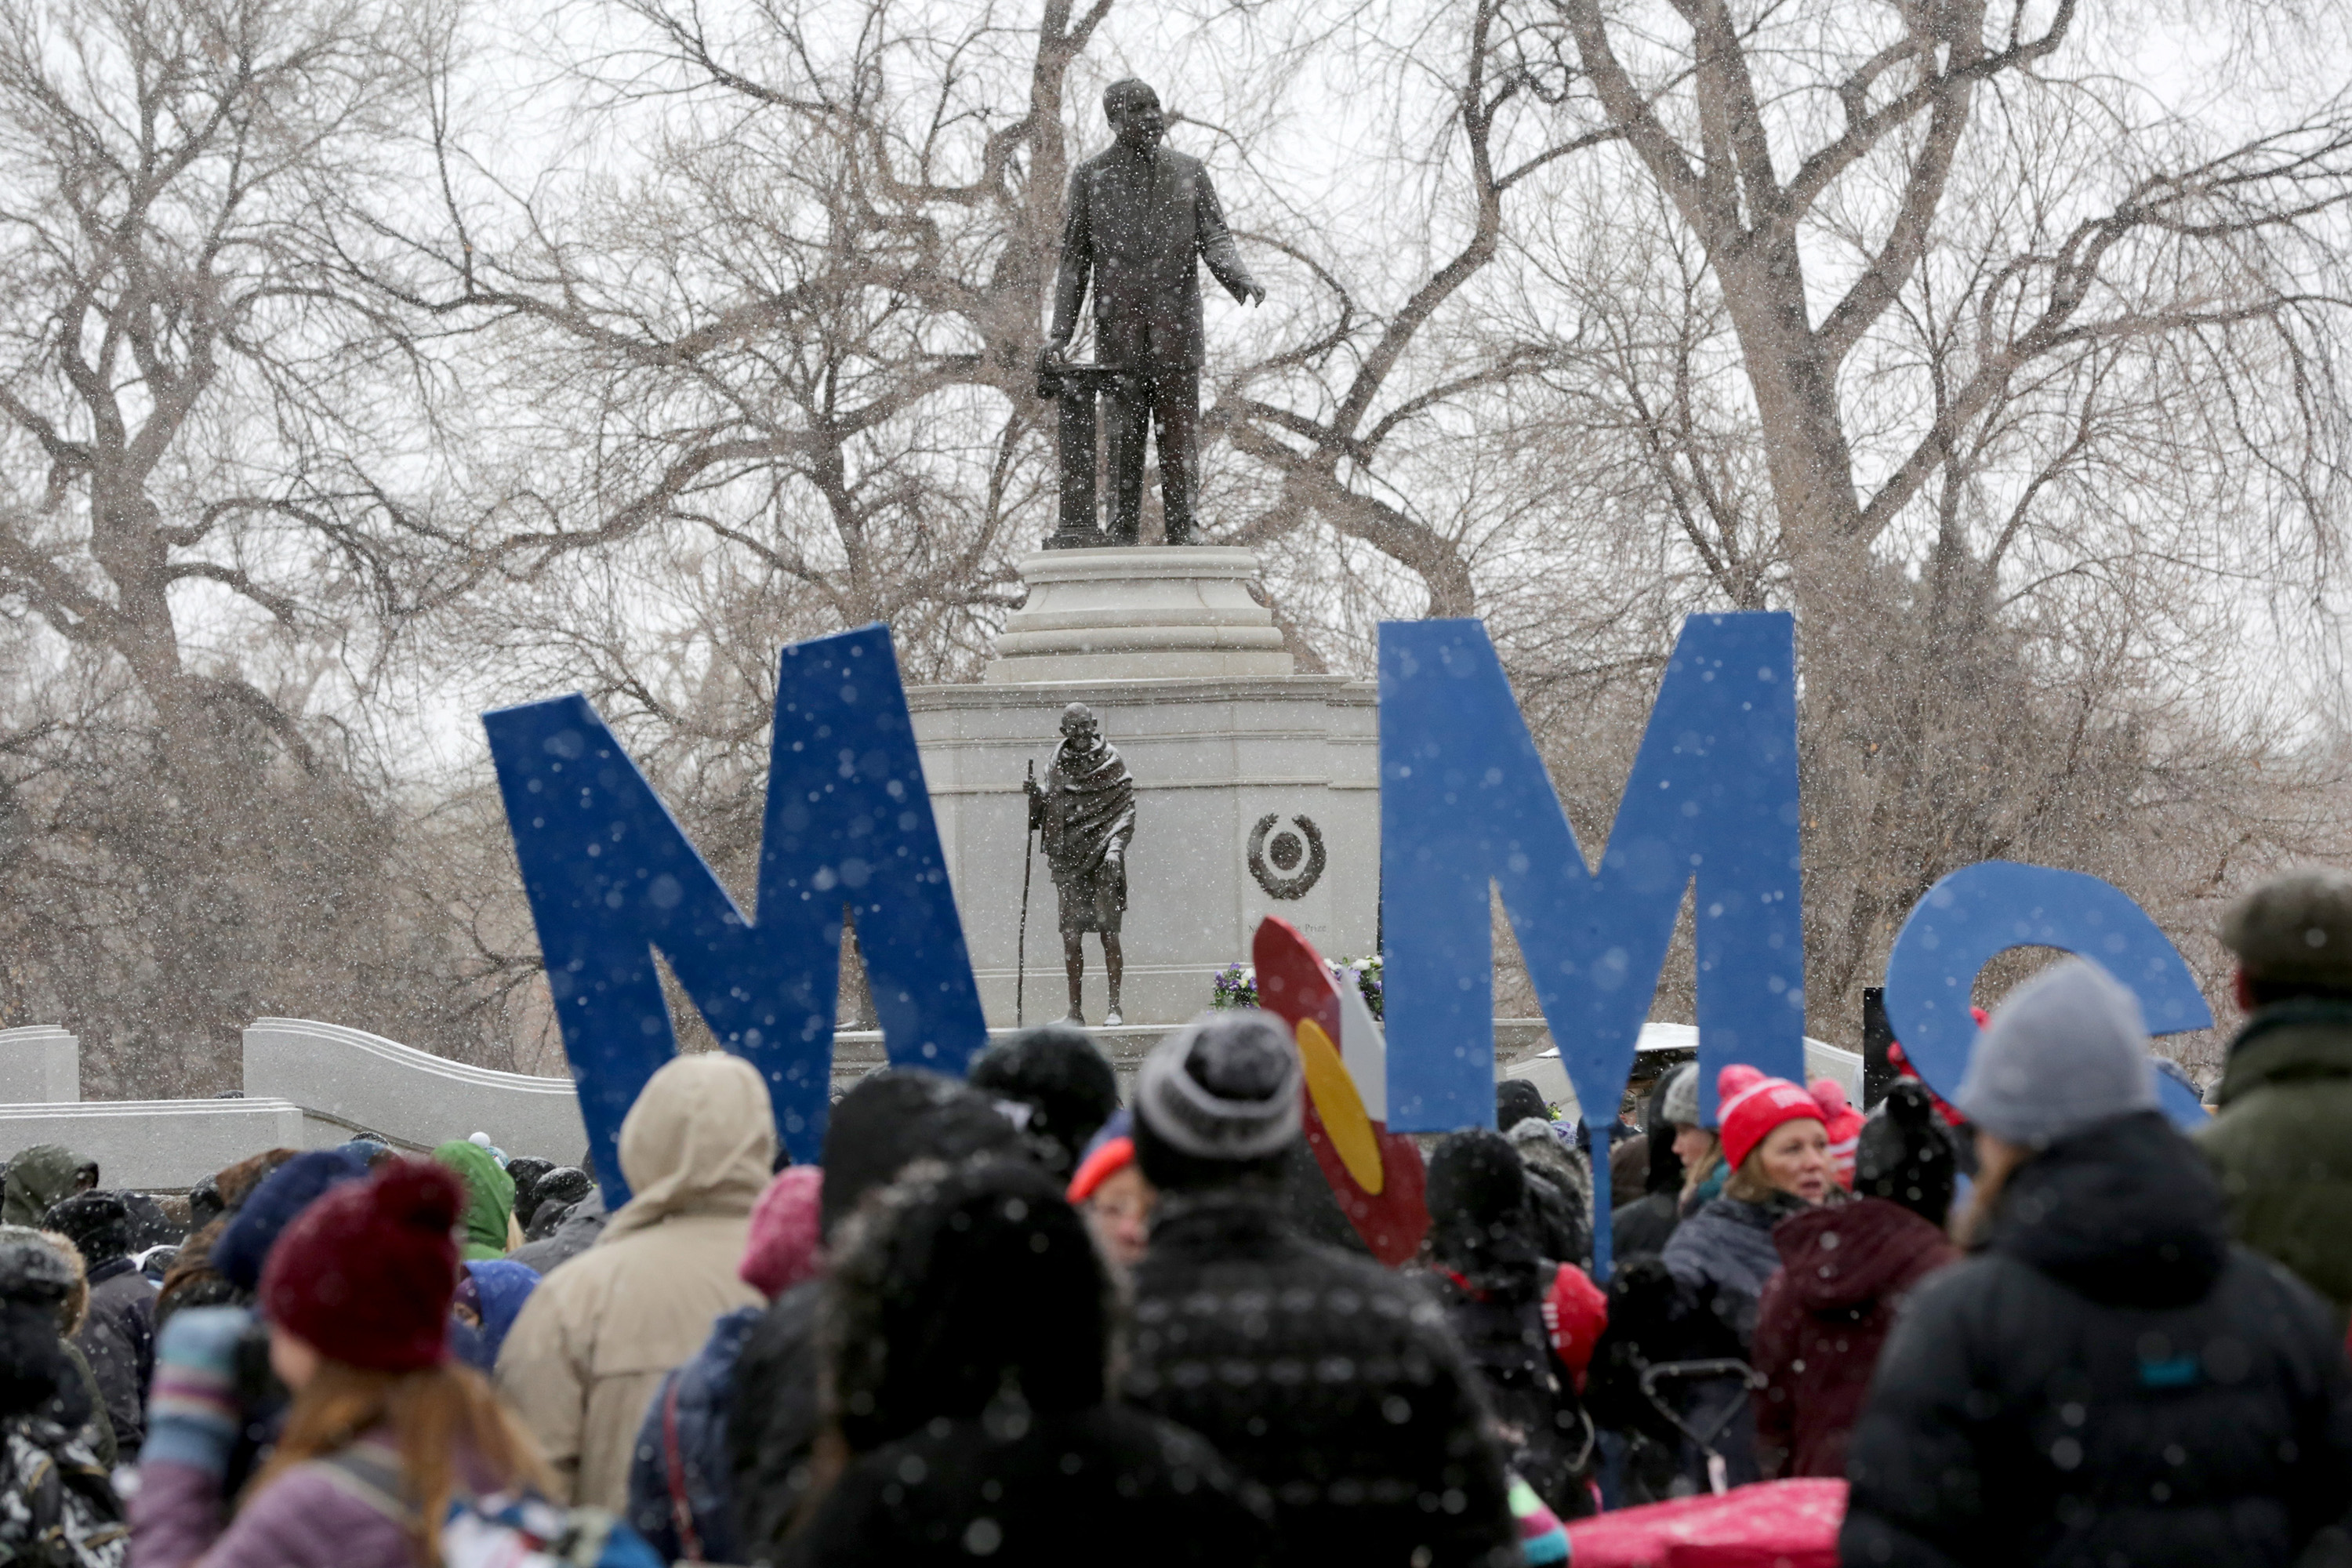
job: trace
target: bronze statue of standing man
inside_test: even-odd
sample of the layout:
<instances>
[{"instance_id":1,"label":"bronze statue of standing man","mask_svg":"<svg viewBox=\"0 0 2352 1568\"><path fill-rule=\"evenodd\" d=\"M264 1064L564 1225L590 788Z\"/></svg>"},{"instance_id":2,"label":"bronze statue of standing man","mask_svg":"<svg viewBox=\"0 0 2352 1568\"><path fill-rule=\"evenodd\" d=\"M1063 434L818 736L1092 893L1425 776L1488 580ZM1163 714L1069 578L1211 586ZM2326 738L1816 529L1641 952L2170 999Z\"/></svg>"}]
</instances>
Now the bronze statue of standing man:
<instances>
[{"instance_id":1,"label":"bronze statue of standing man","mask_svg":"<svg viewBox=\"0 0 2352 1568\"><path fill-rule=\"evenodd\" d=\"M1120 931L1127 895L1124 858L1135 826L1134 784L1117 751L1102 739L1096 715L1084 703L1071 703L1059 722L1063 737L1042 786L1032 779L1024 784L1030 797L1030 827L1043 829L1043 846L1056 891L1069 995L1068 1023L1082 1025L1083 935L1089 931L1098 934L1105 956L1108 984L1107 1026L1120 1026L1123 969Z\"/></svg>"},{"instance_id":2,"label":"bronze statue of standing man","mask_svg":"<svg viewBox=\"0 0 2352 1568\"><path fill-rule=\"evenodd\" d=\"M1113 147L1077 166L1069 188L1049 340L1041 357L1041 382L1055 374L1076 331L1079 306L1092 282L1097 364L1120 373L1108 381L1111 503L1107 544L1135 544L1139 535L1146 437L1156 421L1166 542L1191 543L1198 469L1200 373L1205 358L1197 261L1202 261L1238 302L1261 303L1265 294L1240 260L1202 162L1162 146L1166 121L1153 89L1131 78L1107 88L1103 102L1117 136ZM1083 453L1089 510L1093 461L1090 422ZM1076 467L1078 454L1065 451L1065 469Z\"/></svg>"}]
</instances>

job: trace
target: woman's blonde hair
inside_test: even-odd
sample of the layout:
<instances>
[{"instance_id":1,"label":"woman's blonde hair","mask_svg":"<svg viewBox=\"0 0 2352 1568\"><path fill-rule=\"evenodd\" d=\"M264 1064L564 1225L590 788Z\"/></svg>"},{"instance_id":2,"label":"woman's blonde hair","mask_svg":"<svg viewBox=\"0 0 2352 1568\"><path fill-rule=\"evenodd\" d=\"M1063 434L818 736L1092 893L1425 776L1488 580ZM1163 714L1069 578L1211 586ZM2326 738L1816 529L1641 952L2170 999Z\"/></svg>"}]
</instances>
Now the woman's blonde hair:
<instances>
[{"instance_id":1,"label":"woman's blonde hair","mask_svg":"<svg viewBox=\"0 0 2352 1568\"><path fill-rule=\"evenodd\" d=\"M1727 1178L1723 1190L1725 1196L1753 1204L1767 1202L1778 1190L1762 1175L1759 1158L1761 1146L1760 1140L1758 1148L1751 1151Z\"/></svg>"},{"instance_id":2,"label":"woman's blonde hair","mask_svg":"<svg viewBox=\"0 0 2352 1568\"><path fill-rule=\"evenodd\" d=\"M1947 1231L1953 1242L1963 1249L1971 1249L1986 1238L2008 1183L2017 1170L2032 1158L2036 1151L1979 1131L1977 1135L1978 1163L1968 1205L1952 1213Z\"/></svg>"},{"instance_id":3,"label":"woman's blonde hair","mask_svg":"<svg viewBox=\"0 0 2352 1568\"><path fill-rule=\"evenodd\" d=\"M555 1482L534 1441L500 1403L480 1373L456 1362L410 1373L380 1372L322 1359L312 1376L294 1396L278 1445L246 1495L257 1496L280 1475L304 1462L333 1456L373 1430L387 1427L399 1455L414 1553L422 1568L440 1568L439 1531L454 1489L456 1458L463 1453L491 1487L530 1489L550 1498L557 1495Z\"/></svg>"}]
</instances>

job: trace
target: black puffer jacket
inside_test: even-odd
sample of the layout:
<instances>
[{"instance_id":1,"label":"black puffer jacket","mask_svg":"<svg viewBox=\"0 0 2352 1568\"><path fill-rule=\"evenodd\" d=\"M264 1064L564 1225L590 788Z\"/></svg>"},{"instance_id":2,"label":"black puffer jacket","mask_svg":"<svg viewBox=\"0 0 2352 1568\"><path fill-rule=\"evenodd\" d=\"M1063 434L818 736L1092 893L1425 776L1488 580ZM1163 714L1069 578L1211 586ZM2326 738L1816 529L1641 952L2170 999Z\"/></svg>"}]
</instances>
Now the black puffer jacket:
<instances>
[{"instance_id":1,"label":"black puffer jacket","mask_svg":"<svg viewBox=\"0 0 2352 1568\"><path fill-rule=\"evenodd\" d=\"M1557 1139L1549 1123L1529 1119L1508 1130L1507 1136L1523 1161L1527 1180L1527 1202L1540 1254L1589 1270L1592 1264L1591 1180L1584 1154Z\"/></svg>"},{"instance_id":2,"label":"black puffer jacket","mask_svg":"<svg viewBox=\"0 0 2352 1568\"><path fill-rule=\"evenodd\" d=\"M1668 1079L1662 1078L1644 1102L1643 1123L1647 1136L1645 1175L1640 1196L1612 1191L1612 1263L1621 1266L1638 1258L1661 1254L1682 1218L1680 1193L1685 1178L1683 1162L1673 1147L1676 1129L1664 1115L1663 1104Z\"/></svg>"},{"instance_id":3,"label":"black puffer jacket","mask_svg":"<svg viewBox=\"0 0 2352 1568\"><path fill-rule=\"evenodd\" d=\"M1353 1568L1517 1563L1519 1555L1498 1454L1486 1432L1471 1373L1436 1305L1414 1285L1367 1261L1297 1238L1269 1202L1223 1191L1166 1197L1135 1279L1134 1333L1125 1390L1129 1403L1195 1431L1274 1497L1284 1562L1348 1563Z\"/></svg>"},{"instance_id":4,"label":"black puffer jacket","mask_svg":"<svg viewBox=\"0 0 2352 1568\"><path fill-rule=\"evenodd\" d=\"M123 1510L109 1479L109 1468L91 1452L77 1431L89 1411L86 1394L58 1338L53 1301L0 1300L0 1560L11 1564L58 1565L62 1568L117 1568L127 1560L129 1542ZM9 1279L12 1290L26 1282Z\"/></svg>"},{"instance_id":5,"label":"black puffer jacket","mask_svg":"<svg viewBox=\"0 0 2352 1568\"><path fill-rule=\"evenodd\" d=\"M1197 1436L1143 1413L1107 1404L1114 1292L1087 1224L1061 1197L1062 1182L1023 1162L998 1160L952 1170L918 1164L835 1235L818 1320L825 1431L854 1461L782 1552L788 1568L907 1568L985 1560L1052 1568L1116 1562L1143 1568L1266 1568L1274 1560L1270 1507Z\"/></svg>"},{"instance_id":6,"label":"black puffer jacket","mask_svg":"<svg viewBox=\"0 0 2352 1568\"><path fill-rule=\"evenodd\" d=\"M509 1255L510 1260L525 1265L544 1276L593 1245L609 1221L600 1190L592 1189L585 1196L560 1211L561 1216L541 1238L528 1242ZM544 1209L534 1220L545 1219Z\"/></svg>"},{"instance_id":7,"label":"black puffer jacket","mask_svg":"<svg viewBox=\"0 0 2352 1568\"><path fill-rule=\"evenodd\" d=\"M1571 1373L1558 1362L1543 1320L1543 1291L1559 1265L1530 1262L1524 1269L1492 1268L1474 1277L1447 1269L1430 1278L1430 1286L1483 1384L1481 1391L1512 1470L1561 1519L1580 1518L1594 1511L1589 1486L1595 1444L1593 1428L1583 1412Z\"/></svg>"},{"instance_id":8,"label":"black puffer jacket","mask_svg":"<svg viewBox=\"0 0 2352 1568\"><path fill-rule=\"evenodd\" d=\"M1100 1405L1080 1413L940 1420L856 1460L831 1490L805 1529L792 1536L780 1561L787 1568L925 1568L992 1559L1045 1568L1086 1568L1113 1563L1162 1568L1255 1568L1271 1562L1263 1500L1245 1505L1240 1485L1208 1446L1191 1434L1132 1410Z\"/></svg>"},{"instance_id":9,"label":"black puffer jacket","mask_svg":"<svg viewBox=\"0 0 2352 1568\"><path fill-rule=\"evenodd\" d=\"M811 1280L778 1297L746 1336L736 1364L727 1439L738 1549L753 1564L777 1561L814 1480L813 1455L821 1424L817 1331L821 1285ZM988 1099L959 1081L925 1071L886 1068L867 1076L834 1108L824 1148L820 1221L829 1247L838 1226L914 1161L932 1158L950 1164L988 1154L1009 1155L1024 1147L1021 1136Z\"/></svg>"},{"instance_id":10,"label":"black puffer jacket","mask_svg":"<svg viewBox=\"0 0 2352 1568\"><path fill-rule=\"evenodd\" d=\"M1850 1504L1840 1556L1852 1568L1942 1568L1962 1563L2021 1567L2284 1568L2352 1505L2352 1390L2341 1342L2319 1298L2281 1268L2228 1242L2223 1196L2203 1159L2157 1112L2106 1121L2040 1154L2011 1175L1985 1251L1923 1282L1893 1331L1849 1451Z\"/></svg>"}]
</instances>

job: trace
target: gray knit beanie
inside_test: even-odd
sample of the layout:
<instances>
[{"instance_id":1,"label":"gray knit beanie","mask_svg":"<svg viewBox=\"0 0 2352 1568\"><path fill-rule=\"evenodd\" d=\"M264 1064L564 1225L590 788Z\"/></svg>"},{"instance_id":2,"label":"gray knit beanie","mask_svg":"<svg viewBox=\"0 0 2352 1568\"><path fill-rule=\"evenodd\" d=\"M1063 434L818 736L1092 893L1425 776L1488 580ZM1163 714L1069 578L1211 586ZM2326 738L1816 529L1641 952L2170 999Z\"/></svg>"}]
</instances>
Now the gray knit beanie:
<instances>
[{"instance_id":1,"label":"gray knit beanie","mask_svg":"<svg viewBox=\"0 0 2352 1568\"><path fill-rule=\"evenodd\" d=\"M1979 1035L1954 1103L1971 1122L2007 1142L2039 1149L2115 1117L2157 1109L2158 1101L2145 1026L2137 1000L2130 991L2092 963L2070 959L2039 973L2006 997Z\"/></svg>"},{"instance_id":2,"label":"gray knit beanie","mask_svg":"<svg viewBox=\"0 0 2352 1568\"><path fill-rule=\"evenodd\" d=\"M1684 1063L1674 1068L1667 1078L1660 1104L1660 1115L1666 1123L1679 1125L1700 1125L1698 1065L1694 1061Z\"/></svg>"},{"instance_id":3,"label":"gray knit beanie","mask_svg":"<svg viewBox=\"0 0 2352 1568\"><path fill-rule=\"evenodd\" d=\"M1255 1009L1229 1009L1202 1015L1161 1041L1148 1056L1138 1076L1135 1110L1154 1134L1180 1152L1203 1160L1249 1161L1276 1153L1301 1133L1300 1062L1286 1028L1276 1016Z\"/></svg>"}]
</instances>

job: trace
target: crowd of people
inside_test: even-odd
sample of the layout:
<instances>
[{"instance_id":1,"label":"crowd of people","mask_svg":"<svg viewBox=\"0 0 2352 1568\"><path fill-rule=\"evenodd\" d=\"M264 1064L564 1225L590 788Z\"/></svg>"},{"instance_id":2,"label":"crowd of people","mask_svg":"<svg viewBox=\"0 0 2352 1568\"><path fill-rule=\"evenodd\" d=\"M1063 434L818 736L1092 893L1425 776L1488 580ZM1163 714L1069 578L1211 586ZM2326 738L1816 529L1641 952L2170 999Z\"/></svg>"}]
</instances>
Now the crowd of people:
<instances>
[{"instance_id":1,"label":"crowd of people","mask_svg":"<svg viewBox=\"0 0 2352 1568\"><path fill-rule=\"evenodd\" d=\"M1596 1148L1519 1080L1497 1087L1496 1123L1426 1141L1427 1238L1406 1268L1382 1267L1355 1237L1310 1152L1298 1053L1279 1019L1249 1009L1209 1013L1152 1050L1128 1093L1084 1032L1053 1026L992 1046L964 1079L887 1068L835 1104L818 1166L788 1163L759 1072L725 1054L677 1057L646 1084L617 1141L626 1202L608 1210L593 1170L502 1152L482 1134L409 1153L373 1141L254 1155L182 1195L107 1190L98 1167L49 1145L8 1162L0 1222L0 1562L91 1568L432 1568L477 1563L739 1563L1537 1564L1569 1561L1577 1519L1789 1478L1845 1479L1841 1557L1852 1568L2352 1563L2352 878L2310 872L2258 889L2227 922L2244 1010L2208 1125L2188 1135L2161 1111L2152 1048L2132 993L2079 959L2049 966L1993 1009L1950 1100L1907 1075L1865 1114L1839 1089L1725 1068L1707 1096L1691 1062L1657 1079ZM1590 1158L1610 1160L1615 1212L1595 1215ZM1592 1241L1605 1224L1616 1265L1596 1284Z\"/></svg>"}]
</instances>

